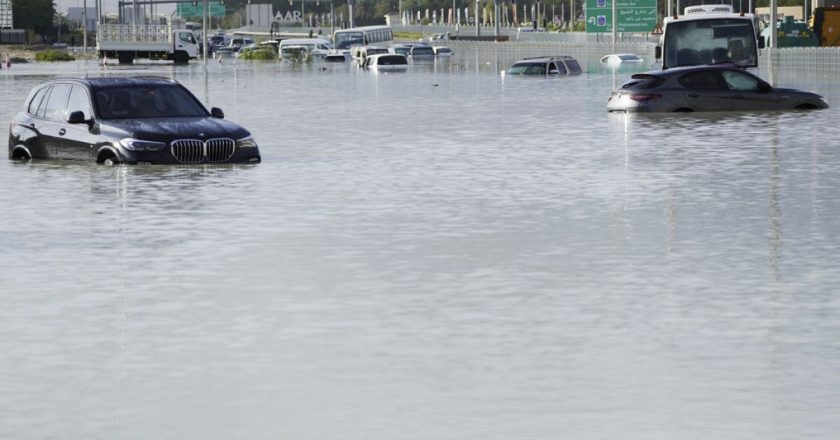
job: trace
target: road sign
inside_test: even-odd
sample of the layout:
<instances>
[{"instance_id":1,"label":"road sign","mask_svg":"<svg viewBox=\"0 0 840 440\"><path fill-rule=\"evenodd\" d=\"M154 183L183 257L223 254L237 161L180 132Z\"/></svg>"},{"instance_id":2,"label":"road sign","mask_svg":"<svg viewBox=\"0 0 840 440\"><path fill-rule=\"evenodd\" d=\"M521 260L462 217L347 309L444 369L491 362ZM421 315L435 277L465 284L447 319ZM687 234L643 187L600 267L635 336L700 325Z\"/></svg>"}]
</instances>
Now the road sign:
<instances>
[{"instance_id":1,"label":"road sign","mask_svg":"<svg viewBox=\"0 0 840 440\"><path fill-rule=\"evenodd\" d=\"M617 15L617 32L626 32L649 33L657 23L657 0L615 0ZM612 0L586 0L586 33L612 33Z\"/></svg>"},{"instance_id":2,"label":"road sign","mask_svg":"<svg viewBox=\"0 0 840 440\"><path fill-rule=\"evenodd\" d=\"M203 17L203 8L204 0L198 0L195 6L192 1L177 3L176 8L176 14L181 17ZM215 17L224 17L226 14L224 5L217 1L213 1L211 2L207 2L208 8L208 16Z\"/></svg>"},{"instance_id":3,"label":"road sign","mask_svg":"<svg viewBox=\"0 0 840 440\"><path fill-rule=\"evenodd\" d=\"M663 30L661 26L657 23L656 25L651 32L651 35L654 35L659 36L663 34Z\"/></svg>"}]
</instances>

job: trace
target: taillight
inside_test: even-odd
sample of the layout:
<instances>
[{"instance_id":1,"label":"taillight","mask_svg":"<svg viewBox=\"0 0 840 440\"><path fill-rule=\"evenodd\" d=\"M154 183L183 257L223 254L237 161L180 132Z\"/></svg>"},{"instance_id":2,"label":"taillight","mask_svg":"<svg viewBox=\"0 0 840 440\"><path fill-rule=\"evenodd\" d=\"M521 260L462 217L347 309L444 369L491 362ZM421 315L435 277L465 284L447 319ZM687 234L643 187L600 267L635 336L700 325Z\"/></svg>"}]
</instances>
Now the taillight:
<instances>
[{"instance_id":1,"label":"taillight","mask_svg":"<svg viewBox=\"0 0 840 440\"><path fill-rule=\"evenodd\" d=\"M663 96L660 94L633 94L631 95L630 96L630 100L631 99L638 102L644 102L661 98Z\"/></svg>"}]
</instances>

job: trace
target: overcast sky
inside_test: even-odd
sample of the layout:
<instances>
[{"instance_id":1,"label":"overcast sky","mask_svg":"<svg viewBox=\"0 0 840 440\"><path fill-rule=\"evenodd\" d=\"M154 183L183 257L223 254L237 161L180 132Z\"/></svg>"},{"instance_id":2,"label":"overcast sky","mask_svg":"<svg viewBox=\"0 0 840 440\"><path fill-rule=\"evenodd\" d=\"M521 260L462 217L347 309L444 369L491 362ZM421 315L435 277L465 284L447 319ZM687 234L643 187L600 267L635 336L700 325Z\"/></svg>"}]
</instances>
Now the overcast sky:
<instances>
[{"instance_id":1,"label":"overcast sky","mask_svg":"<svg viewBox=\"0 0 840 440\"><path fill-rule=\"evenodd\" d=\"M84 7L84 0L53 0L56 5L56 10L61 13L66 13L69 7ZM102 3L105 13L117 13L117 8L118 0L102 0ZM157 5L157 8L160 13L172 13L175 9L175 3L170 4L161 4ZM96 6L96 0L87 0L87 7L91 8Z\"/></svg>"}]
</instances>

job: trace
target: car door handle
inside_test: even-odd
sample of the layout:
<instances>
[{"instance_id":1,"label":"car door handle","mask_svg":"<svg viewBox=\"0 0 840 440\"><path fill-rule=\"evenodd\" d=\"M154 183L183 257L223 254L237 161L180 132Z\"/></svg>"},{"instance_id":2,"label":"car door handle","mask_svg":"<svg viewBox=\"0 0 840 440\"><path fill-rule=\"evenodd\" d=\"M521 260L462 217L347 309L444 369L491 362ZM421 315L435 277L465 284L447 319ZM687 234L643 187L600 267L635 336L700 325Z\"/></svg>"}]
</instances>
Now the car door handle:
<instances>
[{"instance_id":1,"label":"car door handle","mask_svg":"<svg viewBox=\"0 0 840 440\"><path fill-rule=\"evenodd\" d=\"M62 135L62 136L66 134L66 129L62 128L63 129L60 129L58 133L60 134L58 135Z\"/></svg>"},{"instance_id":2,"label":"car door handle","mask_svg":"<svg viewBox=\"0 0 840 440\"><path fill-rule=\"evenodd\" d=\"M698 93L695 93L693 92L688 94L689 97L696 98L700 96Z\"/></svg>"}]
</instances>

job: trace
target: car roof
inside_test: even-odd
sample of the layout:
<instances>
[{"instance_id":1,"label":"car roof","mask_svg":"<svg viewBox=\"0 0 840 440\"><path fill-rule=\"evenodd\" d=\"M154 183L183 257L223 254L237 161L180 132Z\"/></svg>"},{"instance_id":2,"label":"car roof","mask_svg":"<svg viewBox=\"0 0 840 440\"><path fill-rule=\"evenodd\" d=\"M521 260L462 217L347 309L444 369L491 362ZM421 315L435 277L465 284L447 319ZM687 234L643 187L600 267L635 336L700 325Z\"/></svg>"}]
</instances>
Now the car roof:
<instances>
[{"instance_id":1,"label":"car roof","mask_svg":"<svg viewBox=\"0 0 840 440\"><path fill-rule=\"evenodd\" d=\"M544 62L564 60L574 60L574 58L570 56L566 55L561 55L557 56L550 56L532 57L520 59L515 63L526 62Z\"/></svg>"},{"instance_id":2,"label":"car roof","mask_svg":"<svg viewBox=\"0 0 840 440\"><path fill-rule=\"evenodd\" d=\"M379 53L381 54L373 54L368 56L368 58L379 58L396 57L400 57L405 58L405 55L399 54L383 53Z\"/></svg>"},{"instance_id":3,"label":"car roof","mask_svg":"<svg viewBox=\"0 0 840 440\"><path fill-rule=\"evenodd\" d=\"M716 70L720 71L727 70L735 70L746 71L743 67L735 63L726 62L726 63L703 65L683 66L670 68L665 70L657 70L645 72L643 74L665 77L680 75L688 72L701 71L707 71Z\"/></svg>"},{"instance_id":4,"label":"car roof","mask_svg":"<svg viewBox=\"0 0 840 440\"><path fill-rule=\"evenodd\" d=\"M280 40L280 45L299 44L324 43L330 43L329 41L323 38L300 38L296 39L292 38L290 39L284 39Z\"/></svg>"},{"instance_id":5,"label":"car roof","mask_svg":"<svg viewBox=\"0 0 840 440\"><path fill-rule=\"evenodd\" d=\"M78 78L56 78L45 82L44 84L61 83L65 83L69 82L96 88L135 86L170 85L180 84L170 78L151 76L134 76L132 77L100 77Z\"/></svg>"}]
</instances>

